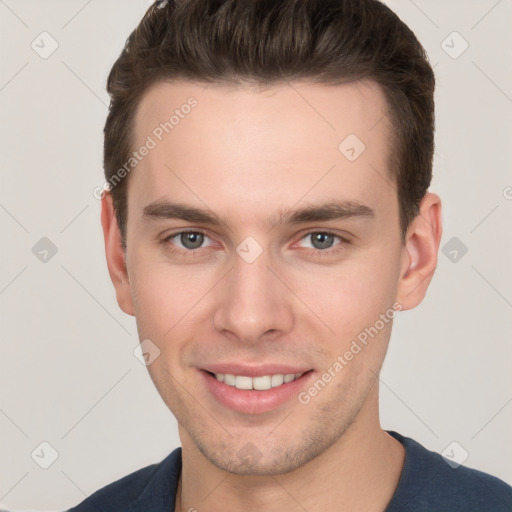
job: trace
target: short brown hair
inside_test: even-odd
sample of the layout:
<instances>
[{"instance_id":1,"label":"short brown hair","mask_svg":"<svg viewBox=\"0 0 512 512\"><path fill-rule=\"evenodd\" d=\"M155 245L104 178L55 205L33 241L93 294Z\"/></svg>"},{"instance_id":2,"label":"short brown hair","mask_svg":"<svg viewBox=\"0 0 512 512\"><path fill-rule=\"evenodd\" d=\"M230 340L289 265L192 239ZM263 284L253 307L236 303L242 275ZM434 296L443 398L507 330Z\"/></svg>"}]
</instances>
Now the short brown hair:
<instances>
[{"instance_id":1,"label":"short brown hair","mask_svg":"<svg viewBox=\"0 0 512 512\"><path fill-rule=\"evenodd\" d=\"M332 85L351 80L369 79L378 83L386 96L393 133L389 167L397 189L400 215L400 224L403 241L410 222L418 215L419 205L431 182L434 145L434 75L424 50L413 33L387 6L375 0L161 0L151 6L139 24L127 39L124 49L112 68L108 78L107 89L111 99L109 111L104 130L104 167L106 180L110 183L118 170L128 161L133 151L132 140L134 119L137 107L148 88L158 82L183 79L198 82L232 82L269 86L283 81L306 80L319 84ZM126 178L110 189L125 248L127 215L126 192Z\"/></svg>"}]
</instances>

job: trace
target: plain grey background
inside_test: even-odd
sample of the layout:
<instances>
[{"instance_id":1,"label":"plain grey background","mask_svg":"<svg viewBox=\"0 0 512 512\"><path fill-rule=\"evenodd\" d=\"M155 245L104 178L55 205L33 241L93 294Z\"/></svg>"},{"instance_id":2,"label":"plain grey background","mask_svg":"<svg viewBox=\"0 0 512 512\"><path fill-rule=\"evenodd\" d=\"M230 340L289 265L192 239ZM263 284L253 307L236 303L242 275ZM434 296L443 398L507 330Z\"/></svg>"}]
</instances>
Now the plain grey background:
<instances>
[{"instance_id":1,"label":"plain grey background","mask_svg":"<svg viewBox=\"0 0 512 512\"><path fill-rule=\"evenodd\" d=\"M99 217L100 205L92 191L102 184L102 131L107 111L106 77L125 40L150 4L148 0L0 0L1 65L0 74L1 160L0 213L1 238L0 275L1 346L0 369L0 504L12 510L62 510L80 501L100 487L139 468L162 459L179 444L175 419L160 399L144 367L133 354L138 342L134 320L119 310L106 267ZM512 483L512 347L509 339L512 328L512 141L511 0L389 0L389 4L412 29L426 48L437 75L437 145L432 190L442 196L444 229L438 267L425 301L413 311L400 313L395 322L390 348L381 377L381 417L383 427L414 438L428 448L465 461L468 466L484 470Z\"/></svg>"}]
</instances>

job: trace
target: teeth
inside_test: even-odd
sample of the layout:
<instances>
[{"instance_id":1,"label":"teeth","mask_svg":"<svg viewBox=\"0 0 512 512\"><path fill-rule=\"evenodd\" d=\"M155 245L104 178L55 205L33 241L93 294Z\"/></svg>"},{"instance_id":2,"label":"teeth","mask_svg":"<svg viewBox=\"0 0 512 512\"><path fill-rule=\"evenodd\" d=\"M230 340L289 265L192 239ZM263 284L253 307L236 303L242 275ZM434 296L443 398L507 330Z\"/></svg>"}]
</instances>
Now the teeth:
<instances>
[{"instance_id":1,"label":"teeth","mask_svg":"<svg viewBox=\"0 0 512 512\"><path fill-rule=\"evenodd\" d=\"M253 380L251 377L245 376L236 376L235 385L237 389L245 390L249 390L253 389Z\"/></svg>"},{"instance_id":2,"label":"teeth","mask_svg":"<svg viewBox=\"0 0 512 512\"><path fill-rule=\"evenodd\" d=\"M270 376L259 376L261 377L256 377L252 379L252 385L253 389L258 390L267 390L271 388L272 386L272 377Z\"/></svg>"},{"instance_id":3,"label":"teeth","mask_svg":"<svg viewBox=\"0 0 512 512\"><path fill-rule=\"evenodd\" d=\"M284 381L284 376L282 375L273 375L271 378L271 385L272 387L276 387L282 385Z\"/></svg>"},{"instance_id":4,"label":"teeth","mask_svg":"<svg viewBox=\"0 0 512 512\"><path fill-rule=\"evenodd\" d=\"M237 376L230 374L222 374L218 373L214 375L218 381L241 390L267 390L293 381L301 376L301 373L293 374L281 374L261 376L253 378L249 376Z\"/></svg>"},{"instance_id":5,"label":"teeth","mask_svg":"<svg viewBox=\"0 0 512 512\"><path fill-rule=\"evenodd\" d=\"M230 374L225 374L224 377L224 383L230 386L235 386L236 381L236 377L234 375ZM220 375L222 375L221 373Z\"/></svg>"}]
</instances>

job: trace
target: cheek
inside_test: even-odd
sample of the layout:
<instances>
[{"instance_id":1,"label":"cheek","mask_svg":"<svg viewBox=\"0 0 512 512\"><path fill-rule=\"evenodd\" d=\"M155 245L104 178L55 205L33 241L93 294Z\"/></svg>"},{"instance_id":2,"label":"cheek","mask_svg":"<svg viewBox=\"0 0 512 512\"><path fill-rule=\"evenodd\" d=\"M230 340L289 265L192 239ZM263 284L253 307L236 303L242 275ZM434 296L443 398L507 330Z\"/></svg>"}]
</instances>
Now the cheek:
<instances>
[{"instance_id":1,"label":"cheek","mask_svg":"<svg viewBox=\"0 0 512 512\"><path fill-rule=\"evenodd\" d=\"M366 328L373 326L379 319L381 314L386 314L395 302L399 267L399 261L394 249L382 247L378 250L373 250L352 258L336 268L317 268L307 272L297 272L293 277L293 289L297 291L297 295L334 335L327 337L332 339L336 350L342 349L354 339ZM379 321L379 336L389 336L389 325L382 326ZM386 254L386 258L381 257Z\"/></svg>"},{"instance_id":2,"label":"cheek","mask_svg":"<svg viewBox=\"0 0 512 512\"><path fill-rule=\"evenodd\" d=\"M140 336L160 340L168 345L167 341L185 329L190 328L190 323L197 319L197 315L201 314L202 299L213 286L215 276L205 268L201 269L194 265L184 266L172 265L160 254L146 253L142 249L132 254L129 267L132 298L135 311L135 315Z\"/></svg>"},{"instance_id":3,"label":"cheek","mask_svg":"<svg viewBox=\"0 0 512 512\"><path fill-rule=\"evenodd\" d=\"M147 258L142 251L131 256L129 269L132 297L140 336L160 339L165 332L172 327L177 308L180 298L176 292L179 282L174 281L154 259Z\"/></svg>"},{"instance_id":4,"label":"cheek","mask_svg":"<svg viewBox=\"0 0 512 512\"><path fill-rule=\"evenodd\" d=\"M155 323L159 317L163 322L165 312L172 311L173 305L168 301L172 300L173 295L166 283L165 279L157 279L154 273L146 271L142 268L141 271L136 273L132 283L132 295L137 322L141 322L156 327Z\"/></svg>"}]
</instances>

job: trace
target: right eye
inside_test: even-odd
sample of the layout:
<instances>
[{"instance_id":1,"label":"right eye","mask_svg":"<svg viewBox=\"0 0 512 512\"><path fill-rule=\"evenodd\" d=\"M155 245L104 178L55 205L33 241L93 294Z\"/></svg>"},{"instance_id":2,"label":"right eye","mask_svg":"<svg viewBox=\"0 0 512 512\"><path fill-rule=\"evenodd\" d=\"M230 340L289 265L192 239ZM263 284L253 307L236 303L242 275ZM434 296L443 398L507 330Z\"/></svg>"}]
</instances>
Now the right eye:
<instances>
[{"instance_id":1,"label":"right eye","mask_svg":"<svg viewBox=\"0 0 512 512\"><path fill-rule=\"evenodd\" d=\"M183 231L169 235L161 242L175 246L179 251L186 252L191 252L196 250L202 248L204 242L209 240L210 242L205 247L213 245L213 243L205 233L198 231L188 230L190 231Z\"/></svg>"}]
</instances>

